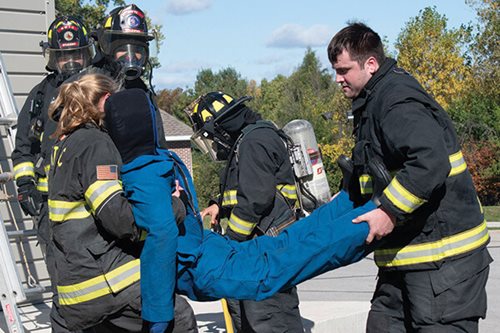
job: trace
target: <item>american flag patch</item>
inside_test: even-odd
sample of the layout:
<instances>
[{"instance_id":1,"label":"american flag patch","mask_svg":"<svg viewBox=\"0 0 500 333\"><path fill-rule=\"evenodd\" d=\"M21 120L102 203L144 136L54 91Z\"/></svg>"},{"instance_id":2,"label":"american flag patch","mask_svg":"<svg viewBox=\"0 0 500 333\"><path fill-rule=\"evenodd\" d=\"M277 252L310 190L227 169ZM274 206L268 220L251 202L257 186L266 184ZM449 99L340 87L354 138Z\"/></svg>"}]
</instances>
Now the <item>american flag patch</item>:
<instances>
[{"instance_id":1,"label":"american flag patch","mask_svg":"<svg viewBox=\"0 0 500 333\"><path fill-rule=\"evenodd\" d=\"M117 180L118 178L118 169L117 165L97 165L96 168L97 180Z\"/></svg>"}]
</instances>

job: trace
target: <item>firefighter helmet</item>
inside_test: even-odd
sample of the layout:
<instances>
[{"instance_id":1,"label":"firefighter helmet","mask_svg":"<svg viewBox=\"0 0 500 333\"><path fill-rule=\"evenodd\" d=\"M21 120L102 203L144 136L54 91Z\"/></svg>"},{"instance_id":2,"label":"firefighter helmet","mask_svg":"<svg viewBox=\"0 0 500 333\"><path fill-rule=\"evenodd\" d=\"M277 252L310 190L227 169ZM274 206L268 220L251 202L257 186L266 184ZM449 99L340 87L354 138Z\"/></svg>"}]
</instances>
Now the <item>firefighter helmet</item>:
<instances>
[{"instance_id":1,"label":"firefighter helmet","mask_svg":"<svg viewBox=\"0 0 500 333\"><path fill-rule=\"evenodd\" d=\"M62 16L53 21L48 30L47 37L49 42L41 44L47 63L47 68L51 70L56 71L64 75L71 75L76 73L90 65L91 61L95 54L95 50L93 41L89 36L87 29L79 19L69 16Z\"/></svg>"},{"instance_id":2,"label":"firefighter helmet","mask_svg":"<svg viewBox=\"0 0 500 333\"><path fill-rule=\"evenodd\" d=\"M122 70L127 79L131 80L140 77L148 60L149 54L149 41L154 39L153 35L149 33L147 25L145 13L139 8L133 4L128 6L118 7L111 11L104 21L98 33L98 44L103 54L114 61L118 62L122 66Z\"/></svg>"},{"instance_id":3,"label":"firefighter helmet","mask_svg":"<svg viewBox=\"0 0 500 333\"><path fill-rule=\"evenodd\" d=\"M233 138L220 126L222 121L239 109L239 105L253 98L249 96L246 96L236 99L229 95L222 92L211 92L201 96L193 102L194 106L188 109L187 113L192 125L194 133L192 137L193 142L199 147L202 152L208 153L213 160L220 160L216 153L222 148L229 150L234 142Z\"/></svg>"}]
</instances>

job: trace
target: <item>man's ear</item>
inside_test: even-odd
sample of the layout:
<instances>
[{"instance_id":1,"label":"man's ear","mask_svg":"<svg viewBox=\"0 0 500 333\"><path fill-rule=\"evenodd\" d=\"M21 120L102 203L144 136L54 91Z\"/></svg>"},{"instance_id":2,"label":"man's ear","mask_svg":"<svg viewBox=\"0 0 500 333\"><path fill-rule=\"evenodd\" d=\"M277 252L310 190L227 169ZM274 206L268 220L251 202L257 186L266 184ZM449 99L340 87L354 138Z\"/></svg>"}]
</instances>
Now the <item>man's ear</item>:
<instances>
[{"instance_id":1,"label":"man's ear","mask_svg":"<svg viewBox=\"0 0 500 333\"><path fill-rule=\"evenodd\" d=\"M365 64L365 68L370 74L374 74L379 68L379 64L377 60L374 56L370 56L366 61Z\"/></svg>"}]
</instances>

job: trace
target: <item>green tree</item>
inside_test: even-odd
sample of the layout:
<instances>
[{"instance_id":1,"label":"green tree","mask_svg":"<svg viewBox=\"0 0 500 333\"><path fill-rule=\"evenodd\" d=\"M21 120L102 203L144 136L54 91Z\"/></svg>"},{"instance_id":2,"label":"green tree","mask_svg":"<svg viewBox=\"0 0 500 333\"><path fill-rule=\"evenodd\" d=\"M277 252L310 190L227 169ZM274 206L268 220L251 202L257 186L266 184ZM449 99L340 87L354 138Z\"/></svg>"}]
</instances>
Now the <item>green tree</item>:
<instances>
[{"instance_id":1,"label":"green tree","mask_svg":"<svg viewBox=\"0 0 500 333\"><path fill-rule=\"evenodd\" d=\"M395 45L398 52L398 61L399 65L409 71L440 104L446 109L452 101L463 93L468 85L470 74L469 58L464 50L470 40L470 27L462 26L457 29L447 29L447 17L439 14L434 7L428 7L419 12L418 16L411 18L399 35Z\"/></svg>"},{"instance_id":2,"label":"green tree","mask_svg":"<svg viewBox=\"0 0 500 333\"><path fill-rule=\"evenodd\" d=\"M195 94L199 96L213 91L221 91L230 95L236 98L238 98L247 94L248 82L240 76L242 75L233 68L227 67L215 73L210 69L203 69L197 75L194 87Z\"/></svg>"},{"instance_id":3,"label":"green tree","mask_svg":"<svg viewBox=\"0 0 500 333\"><path fill-rule=\"evenodd\" d=\"M115 6L121 6L127 3L123 0L96 0L92 1L72 0L55 0L55 7L57 14L61 14L75 16L81 18L90 29L96 28L102 21L105 18L107 10L110 5Z\"/></svg>"}]
</instances>

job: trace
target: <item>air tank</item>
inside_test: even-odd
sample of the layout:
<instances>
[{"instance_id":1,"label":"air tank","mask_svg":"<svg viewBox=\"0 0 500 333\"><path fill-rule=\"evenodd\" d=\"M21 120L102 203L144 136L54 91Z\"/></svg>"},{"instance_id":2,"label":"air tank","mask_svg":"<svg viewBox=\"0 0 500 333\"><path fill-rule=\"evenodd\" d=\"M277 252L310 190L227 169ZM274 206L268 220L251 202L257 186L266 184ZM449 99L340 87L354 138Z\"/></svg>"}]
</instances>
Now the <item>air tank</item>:
<instances>
[{"instance_id":1,"label":"air tank","mask_svg":"<svg viewBox=\"0 0 500 333\"><path fill-rule=\"evenodd\" d=\"M296 178L298 179L300 191L302 208L306 211L310 212L324 203L328 202L331 197L330 190L322 160L322 156L316 139L313 127L308 121L301 119L297 119L289 122L283 127L283 131L290 137L293 142L293 148L291 154L291 158Z\"/></svg>"}]
</instances>

